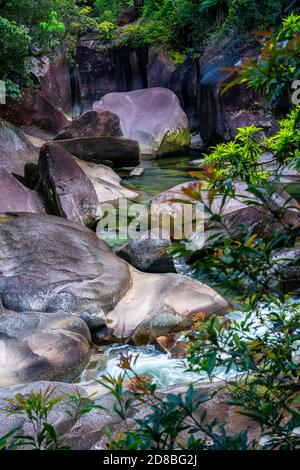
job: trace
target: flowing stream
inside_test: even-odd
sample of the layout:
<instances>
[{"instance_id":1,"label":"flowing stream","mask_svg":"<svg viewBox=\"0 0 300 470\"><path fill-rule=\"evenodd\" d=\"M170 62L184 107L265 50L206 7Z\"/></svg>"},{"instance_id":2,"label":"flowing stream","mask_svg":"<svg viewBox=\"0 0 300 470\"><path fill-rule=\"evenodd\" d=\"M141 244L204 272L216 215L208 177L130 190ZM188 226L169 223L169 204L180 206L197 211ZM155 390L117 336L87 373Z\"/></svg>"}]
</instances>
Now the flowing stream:
<instances>
[{"instance_id":1,"label":"flowing stream","mask_svg":"<svg viewBox=\"0 0 300 470\"><path fill-rule=\"evenodd\" d=\"M116 378L122 370L118 367L119 358L122 353L130 353L135 359L138 355L134 368L136 373L149 376L152 382L161 388L176 385L187 385L196 381L208 381L207 376L186 372L185 363L182 359L173 358L152 345L137 347L126 345L112 345L96 349L91 357L89 364L80 377L80 382L91 384L100 379L102 375L110 375ZM153 197L173 187L178 184L186 182L191 179L188 173L194 169L189 163L192 157L186 155L181 157L143 161L140 166L146 170L141 177L129 177L129 172L123 169L118 172L123 179L124 185L140 193L140 201L147 202ZM192 278L197 278L192 269L181 259L176 259L175 264L178 272ZM225 379L224 370L219 370L217 375L219 380ZM107 241L114 249L117 241L113 238Z\"/></svg>"}]
</instances>

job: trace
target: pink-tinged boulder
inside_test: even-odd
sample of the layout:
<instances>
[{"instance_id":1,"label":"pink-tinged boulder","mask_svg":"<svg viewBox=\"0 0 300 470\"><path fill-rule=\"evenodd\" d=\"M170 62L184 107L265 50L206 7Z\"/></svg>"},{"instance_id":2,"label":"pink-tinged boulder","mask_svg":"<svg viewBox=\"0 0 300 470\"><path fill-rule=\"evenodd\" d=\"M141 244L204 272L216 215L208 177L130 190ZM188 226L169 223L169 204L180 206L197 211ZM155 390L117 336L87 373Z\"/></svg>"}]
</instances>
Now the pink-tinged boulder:
<instances>
[{"instance_id":1,"label":"pink-tinged boulder","mask_svg":"<svg viewBox=\"0 0 300 470\"><path fill-rule=\"evenodd\" d=\"M38 155L36 152L34 147L22 131L12 124L0 118L0 164L10 172L24 177L24 167L26 163L35 163L38 159Z\"/></svg>"},{"instance_id":2,"label":"pink-tinged boulder","mask_svg":"<svg viewBox=\"0 0 300 470\"><path fill-rule=\"evenodd\" d=\"M186 151L189 147L190 143L190 137L188 120L186 115L180 106L179 100L173 92L164 88L153 88L121 93L111 93L105 96L99 101L95 102L93 106L93 110L98 112L109 111L118 115L120 119L123 133L126 138L138 141L142 154L146 154L159 157Z\"/></svg>"},{"instance_id":3,"label":"pink-tinged boulder","mask_svg":"<svg viewBox=\"0 0 300 470\"><path fill-rule=\"evenodd\" d=\"M53 105L41 91L25 89L21 98L17 100L8 99L6 106L0 106L0 115L5 119L20 127L24 126L36 128L46 131L49 135L53 137L66 127L68 120L66 116Z\"/></svg>"},{"instance_id":4,"label":"pink-tinged boulder","mask_svg":"<svg viewBox=\"0 0 300 470\"><path fill-rule=\"evenodd\" d=\"M92 224L101 217L101 210L96 192L92 183L88 177L76 162L73 156L61 146L59 144L51 143L43 146L41 150L39 162L39 170L40 180L44 191L52 208L57 214L71 221L82 223L88 225Z\"/></svg>"},{"instance_id":5,"label":"pink-tinged boulder","mask_svg":"<svg viewBox=\"0 0 300 470\"><path fill-rule=\"evenodd\" d=\"M118 137L122 136L119 117L113 113L107 112L98 113L94 111L89 111L78 118L73 120L71 124L66 127L63 131L56 136L55 140L78 138L85 137L103 137L107 136Z\"/></svg>"},{"instance_id":6,"label":"pink-tinged boulder","mask_svg":"<svg viewBox=\"0 0 300 470\"><path fill-rule=\"evenodd\" d=\"M38 195L34 192L22 185L11 173L6 170L6 168L0 165L0 212L20 212L43 213L45 212L43 204Z\"/></svg>"}]
</instances>

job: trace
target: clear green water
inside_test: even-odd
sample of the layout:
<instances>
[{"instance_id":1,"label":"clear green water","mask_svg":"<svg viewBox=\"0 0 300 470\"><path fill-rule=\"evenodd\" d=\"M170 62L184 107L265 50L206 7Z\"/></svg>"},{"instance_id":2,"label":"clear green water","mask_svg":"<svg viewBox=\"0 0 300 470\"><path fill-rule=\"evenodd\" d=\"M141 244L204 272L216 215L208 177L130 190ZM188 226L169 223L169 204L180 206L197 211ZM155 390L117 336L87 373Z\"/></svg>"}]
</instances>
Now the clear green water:
<instances>
[{"instance_id":1,"label":"clear green water","mask_svg":"<svg viewBox=\"0 0 300 470\"><path fill-rule=\"evenodd\" d=\"M145 169L145 171L143 175L139 177L129 177L130 172L123 169L117 171L122 178L122 184L141 193L141 199L148 199L179 184L189 181L192 178L187 174L194 169L189 163L193 158L189 155L185 155L169 158L150 160L143 161L139 166Z\"/></svg>"}]
</instances>

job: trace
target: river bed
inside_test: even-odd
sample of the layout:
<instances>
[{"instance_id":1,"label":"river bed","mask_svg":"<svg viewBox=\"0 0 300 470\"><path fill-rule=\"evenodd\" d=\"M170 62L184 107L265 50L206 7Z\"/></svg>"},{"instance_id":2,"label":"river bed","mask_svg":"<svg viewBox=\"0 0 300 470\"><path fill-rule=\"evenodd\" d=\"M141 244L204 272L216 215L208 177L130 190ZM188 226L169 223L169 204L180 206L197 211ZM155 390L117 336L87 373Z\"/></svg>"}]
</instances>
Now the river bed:
<instances>
[{"instance_id":1,"label":"river bed","mask_svg":"<svg viewBox=\"0 0 300 470\"><path fill-rule=\"evenodd\" d=\"M109 375L116 377L122 372L118 365L120 354L131 353L135 359L138 355L134 368L135 372L139 374L144 374L150 377L152 382L160 388L176 385L186 385L198 381L207 382L208 378L205 374L201 375L185 372L185 362L181 359L176 359L158 349L153 345L138 347L126 345L113 345L94 349L89 364L78 380L82 383L94 385L97 380L101 380L102 375ZM140 193L139 202L146 203L153 197L177 185L192 180L188 173L194 169L189 163L191 158L188 154L180 157L143 161L140 166L145 170L144 175L137 177L129 177L129 170L123 169L118 171L124 185ZM175 260L175 265L178 272L192 278L199 279L197 275L181 258ZM105 239L112 248L125 242L117 240L113 237ZM219 370L217 380L222 380L226 377L223 370Z\"/></svg>"}]
</instances>

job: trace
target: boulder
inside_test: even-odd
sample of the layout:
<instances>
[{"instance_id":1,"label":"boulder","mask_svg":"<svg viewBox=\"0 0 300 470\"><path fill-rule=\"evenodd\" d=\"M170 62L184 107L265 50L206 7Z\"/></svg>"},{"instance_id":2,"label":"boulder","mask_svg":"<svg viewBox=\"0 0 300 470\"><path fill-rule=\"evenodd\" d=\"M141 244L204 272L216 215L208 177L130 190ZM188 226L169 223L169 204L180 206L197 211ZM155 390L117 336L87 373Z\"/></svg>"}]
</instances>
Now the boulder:
<instances>
[{"instance_id":1,"label":"boulder","mask_svg":"<svg viewBox=\"0 0 300 470\"><path fill-rule=\"evenodd\" d=\"M173 92L164 88L150 88L131 92L119 93L111 93L105 96L99 101L93 103L93 109L98 112L109 111L118 115L120 119L123 133L126 138L138 141L142 154L146 154L159 157L187 151L189 149L190 139L189 127L187 118L180 106L179 100Z\"/></svg>"},{"instance_id":2,"label":"boulder","mask_svg":"<svg viewBox=\"0 0 300 470\"><path fill-rule=\"evenodd\" d=\"M58 144L52 143L46 144L42 147L39 160L39 169L40 181L45 194L50 204L57 214L69 220L89 225L91 225L101 218L101 211L96 192L93 185L90 180L77 163L72 155Z\"/></svg>"},{"instance_id":3,"label":"boulder","mask_svg":"<svg viewBox=\"0 0 300 470\"><path fill-rule=\"evenodd\" d=\"M101 98L108 93L115 92L125 92L131 90L147 88L147 75L146 70L148 58L147 48L137 48L131 49L125 46L121 47L114 44L104 44L100 41L89 39L82 39L77 43L76 56L76 81L79 92L78 100L83 113L92 109L93 103Z\"/></svg>"},{"instance_id":4,"label":"boulder","mask_svg":"<svg viewBox=\"0 0 300 470\"><path fill-rule=\"evenodd\" d=\"M37 162L38 156L33 146L22 131L12 124L0 118L0 164L8 170L8 171L17 175L24 176L24 167L27 162Z\"/></svg>"},{"instance_id":5,"label":"boulder","mask_svg":"<svg viewBox=\"0 0 300 470\"><path fill-rule=\"evenodd\" d=\"M91 138L85 137L87 138L80 138L64 140L59 141L60 145L64 147L68 152L82 160L95 163L108 163L116 167L130 167L138 165L140 162L140 151L138 143L135 141L123 138L111 137L101 137Z\"/></svg>"},{"instance_id":6,"label":"boulder","mask_svg":"<svg viewBox=\"0 0 300 470\"><path fill-rule=\"evenodd\" d=\"M158 230L151 230L153 231L141 232L138 237L130 241L125 245L116 250L116 254L123 259L139 270L144 272L155 273L165 273L176 272L173 260L170 254L172 248L172 244L168 233L160 234Z\"/></svg>"},{"instance_id":7,"label":"boulder","mask_svg":"<svg viewBox=\"0 0 300 470\"><path fill-rule=\"evenodd\" d=\"M0 298L5 308L19 312L62 312L80 316L93 325L98 325L103 332L103 341L131 341L137 344L143 344L153 340L157 337L189 329L194 322L195 315L201 312L205 315L220 314L227 310L228 304L218 293L206 285L177 274L155 274L141 273L116 256L92 231L80 225L56 217L33 214L19 214L0 218L0 263L2 267L0 274ZM101 319L105 319L106 327L102 327ZM97 324L95 315L100 318Z\"/></svg>"},{"instance_id":8,"label":"boulder","mask_svg":"<svg viewBox=\"0 0 300 470\"><path fill-rule=\"evenodd\" d=\"M22 313L8 313L5 317L0 319L1 358L0 367L0 388L38 380L51 380L72 381L78 377L88 363L90 350L90 332L84 321L79 318L65 315L60 313L54 314L26 312Z\"/></svg>"},{"instance_id":9,"label":"boulder","mask_svg":"<svg viewBox=\"0 0 300 470\"><path fill-rule=\"evenodd\" d=\"M36 90L24 90L21 98L17 100L8 99L6 105L0 107L0 115L5 119L20 127L25 126L28 130L28 127L36 128L47 132L47 136L56 136L61 130L65 128L68 122L67 117L52 104L43 93L42 91Z\"/></svg>"},{"instance_id":10,"label":"boulder","mask_svg":"<svg viewBox=\"0 0 300 470\"><path fill-rule=\"evenodd\" d=\"M90 180L97 195L99 204L108 203L117 203L121 199L134 199L139 197L139 193L126 188L121 183L121 179L113 169L104 165L87 162L75 158L77 164Z\"/></svg>"},{"instance_id":11,"label":"boulder","mask_svg":"<svg viewBox=\"0 0 300 470\"><path fill-rule=\"evenodd\" d=\"M131 286L131 279L129 269L126 263L114 255L104 242L99 239L94 232L81 225L53 216L30 214L21 214L12 216L0 217L0 298L6 308L19 312L25 311L46 312L65 312L79 316L83 313L96 314L103 319L105 314L112 310Z\"/></svg>"},{"instance_id":12,"label":"boulder","mask_svg":"<svg viewBox=\"0 0 300 470\"><path fill-rule=\"evenodd\" d=\"M178 274L154 274L142 273L131 267L132 286L116 306L107 316L107 323L115 339L119 341L129 340L138 345L149 343L159 337L189 329L195 323L195 316L201 312L205 316L223 314L229 307L228 303L214 290L202 283Z\"/></svg>"},{"instance_id":13,"label":"boulder","mask_svg":"<svg viewBox=\"0 0 300 470\"><path fill-rule=\"evenodd\" d=\"M83 402L88 399L90 394L87 388L79 384L70 384L50 381L37 381L37 382L0 389L0 407L3 412L0 415L0 435L2 436L14 429L19 428L18 433L24 435L35 435L33 428L27 417L23 414L8 414L12 409L11 399L12 401L17 394L28 395L35 393L44 394L47 390L51 392L51 398L58 398L59 402L52 409L48 417L48 422L53 425L57 434L60 446L68 445L73 450L90 450L100 440L104 433L104 428L122 422L116 413L111 412L114 405L115 401L111 394L106 394L99 397L97 404L103 405L103 409L96 409L87 414L75 413L69 398L71 396L78 396L82 398Z\"/></svg>"},{"instance_id":14,"label":"boulder","mask_svg":"<svg viewBox=\"0 0 300 470\"><path fill-rule=\"evenodd\" d=\"M94 111L89 111L78 118L73 120L63 131L56 136L55 140L57 140L90 137L122 137L122 132L120 126L120 121L118 116L109 112L98 113Z\"/></svg>"},{"instance_id":15,"label":"boulder","mask_svg":"<svg viewBox=\"0 0 300 470\"><path fill-rule=\"evenodd\" d=\"M0 212L23 212L44 213L45 211L43 204L37 193L27 188L20 182L4 167L0 164Z\"/></svg>"},{"instance_id":16,"label":"boulder","mask_svg":"<svg viewBox=\"0 0 300 470\"><path fill-rule=\"evenodd\" d=\"M149 51L149 60L147 68L148 88L159 87L163 87L172 90L178 98L181 106L187 115L191 131L199 130L199 67L197 61L191 57L187 57L178 67L167 52L160 49L151 48Z\"/></svg>"}]
</instances>

